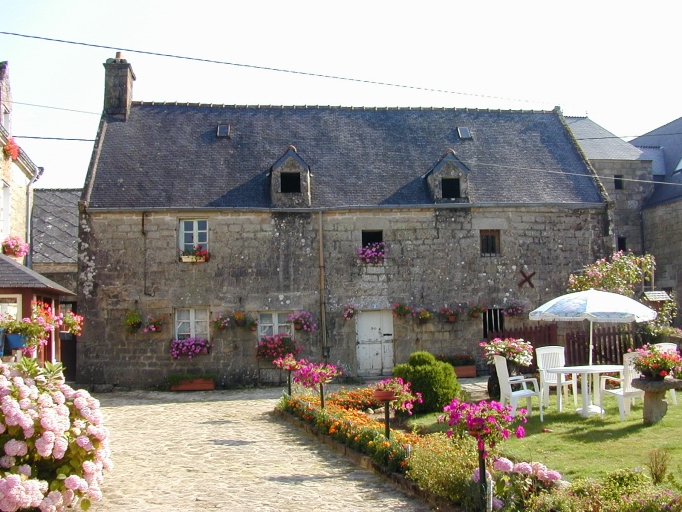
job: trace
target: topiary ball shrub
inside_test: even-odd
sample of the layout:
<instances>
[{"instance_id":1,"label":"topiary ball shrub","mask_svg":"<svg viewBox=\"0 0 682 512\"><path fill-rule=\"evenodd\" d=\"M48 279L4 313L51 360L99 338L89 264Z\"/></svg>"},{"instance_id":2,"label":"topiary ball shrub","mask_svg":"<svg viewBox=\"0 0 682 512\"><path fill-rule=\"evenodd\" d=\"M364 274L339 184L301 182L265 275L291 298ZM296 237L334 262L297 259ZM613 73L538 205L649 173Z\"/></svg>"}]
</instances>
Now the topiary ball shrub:
<instances>
[{"instance_id":1,"label":"topiary ball shrub","mask_svg":"<svg viewBox=\"0 0 682 512\"><path fill-rule=\"evenodd\" d=\"M444 406L451 402L453 398L461 398L461 389L453 367L448 363L437 361L433 355L421 350L410 355L408 364L395 365L392 376L401 378L405 381L410 382L412 391L421 392L423 402L414 404L414 412L441 412Z\"/></svg>"}]
</instances>

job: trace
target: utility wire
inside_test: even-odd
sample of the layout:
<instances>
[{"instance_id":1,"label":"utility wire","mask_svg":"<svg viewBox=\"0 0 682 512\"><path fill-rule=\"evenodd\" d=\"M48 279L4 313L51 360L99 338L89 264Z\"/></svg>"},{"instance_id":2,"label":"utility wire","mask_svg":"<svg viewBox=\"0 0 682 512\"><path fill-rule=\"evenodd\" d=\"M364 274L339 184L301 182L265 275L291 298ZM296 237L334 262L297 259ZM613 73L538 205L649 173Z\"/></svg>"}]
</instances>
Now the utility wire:
<instances>
[{"instance_id":1,"label":"utility wire","mask_svg":"<svg viewBox=\"0 0 682 512\"><path fill-rule=\"evenodd\" d=\"M78 110L60 107L51 106L28 103L13 101L10 103L14 104L44 108L79 113L97 115L101 115L101 112L94 112Z\"/></svg>"},{"instance_id":2,"label":"utility wire","mask_svg":"<svg viewBox=\"0 0 682 512\"><path fill-rule=\"evenodd\" d=\"M95 142L95 139L73 138L49 137L31 136L13 135L13 138L35 139L42 140L50 140L71 141Z\"/></svg>"}]
</instances>

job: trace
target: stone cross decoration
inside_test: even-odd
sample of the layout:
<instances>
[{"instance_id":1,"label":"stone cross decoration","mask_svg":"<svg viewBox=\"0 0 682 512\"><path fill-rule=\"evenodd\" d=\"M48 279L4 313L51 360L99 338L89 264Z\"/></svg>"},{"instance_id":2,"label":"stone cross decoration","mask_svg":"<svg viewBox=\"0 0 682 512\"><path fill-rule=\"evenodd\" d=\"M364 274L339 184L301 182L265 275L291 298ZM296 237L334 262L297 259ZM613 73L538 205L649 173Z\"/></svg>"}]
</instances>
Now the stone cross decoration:
<instances>
[{"instance_id":1,"label":"stone cross decoration","mask_svg":"<svg viewBox=\"0 0 682 512\"><path fill-rule=\"evenodd\" d=\"M519 282L518 285L519 288L522 288L525 283L529 283L528 284L531 288L535 288L531 280L531 278L537 273L535 272L530 273L532 274L526 275L526 274L522 269L520 272L524 279Z\"/></svg>"}]
</instances>

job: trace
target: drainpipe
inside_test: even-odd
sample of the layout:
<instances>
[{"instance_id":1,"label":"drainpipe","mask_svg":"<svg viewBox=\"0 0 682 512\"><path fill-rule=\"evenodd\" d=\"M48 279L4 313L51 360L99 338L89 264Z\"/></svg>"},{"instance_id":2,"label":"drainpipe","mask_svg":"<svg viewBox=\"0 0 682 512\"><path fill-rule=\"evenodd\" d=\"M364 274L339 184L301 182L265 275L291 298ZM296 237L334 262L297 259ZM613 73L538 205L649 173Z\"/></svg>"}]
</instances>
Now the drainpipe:
<instances>
[{"instance_id":1,"label":"drainpipe","mask_svg":"<svg viewBox=\"0 0 682 512\"><path fill-rule=\"evenodd\" d=\"M329 357L329 348L327 344L326 313L325 277L324 251L323 248L323 226L322 222L323 218L323 211L318 211L318 233L319 253L318 257L319 273L320 316L321 330L322 335L323 351L323 358L327 364Z\"/></svg>"},{"instance_id":2,"label":"drainpipe","mask_svg":"<svg viewBox=\"0 0 682 512\"><path fill-rule=\"evenodd\" d=\"M34 174L29 183L26 190L26 240L30 245L30 249L26 257L26 267L32 268L32 254L33 250L32 229L32 221L31 217L32 207L32 199L31 188L35 182L42 174L44 169L43 167L39 167L37 172Z\"/></svg>"}]
</instances>

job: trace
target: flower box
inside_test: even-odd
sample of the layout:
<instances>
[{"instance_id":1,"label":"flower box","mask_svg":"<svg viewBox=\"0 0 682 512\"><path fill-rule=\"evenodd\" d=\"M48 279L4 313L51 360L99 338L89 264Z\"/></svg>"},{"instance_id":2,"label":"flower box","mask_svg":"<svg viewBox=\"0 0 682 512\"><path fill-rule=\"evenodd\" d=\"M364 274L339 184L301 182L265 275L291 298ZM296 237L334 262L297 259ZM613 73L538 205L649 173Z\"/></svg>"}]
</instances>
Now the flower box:
<instances>
[{"instance_id":1,"label":"flower box","mask_svg":"<svg viewBox=\"0 0 682 512\"><path fill-rule=\"evenodd\" d=\"M213 379L197 378L198 379L183 380L177 384L171 385L170 390L173 391L190 391L215 390L215 382Z\"/></svg>"},{"instance_id":2,"label":"flower box","mask_svg":"<svg viewBox=\"0 0 682 512\"><path fill-rule=\"evenodd\" d=\"M477 376L476 365L466 365L464 366L454 366L455 373L458 378L469 378Z\"/></svg>"},{"instance_id":3,"label":"flower box","mask_svg":"<svg viewBox=\"0 0 682 512\"><path fill-rule=\"evenodd\" d=\"M182 256L180 257L182 262L196 263L201 262L205 262L207 257L203 256L189 255L191 256Z\"/></svg>"}]
</instances>

